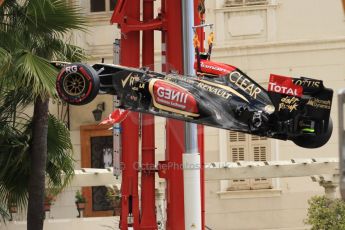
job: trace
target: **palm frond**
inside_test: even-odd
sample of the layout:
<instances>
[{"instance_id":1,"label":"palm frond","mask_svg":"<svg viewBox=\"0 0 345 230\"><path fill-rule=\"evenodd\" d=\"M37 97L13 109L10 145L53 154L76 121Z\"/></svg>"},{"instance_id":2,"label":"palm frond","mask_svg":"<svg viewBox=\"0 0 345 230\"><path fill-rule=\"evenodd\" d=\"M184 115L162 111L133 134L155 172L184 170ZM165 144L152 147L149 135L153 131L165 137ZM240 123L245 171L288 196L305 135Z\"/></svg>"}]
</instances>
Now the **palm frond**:
<instances>
[{"instance_id":1,"label":"palm frond","mask_svg":"<svg viewBox=\"0 0 345 230\"><path fill-rule=\"evenodd\" d=\"M55 94L55 80L57 75L57 71L47 60L33 54L29 52L25 52L17 59L17 63L14 65L18 67L17 68L16 76L18 76L16 80L16 87L30 88L33 94L40 97L44 98Z\"/></svg>"},{"instance_id":2,"label":"palm frond","mask_svg":"<svg viewBox=\"0 0 345 230\"><path fill-rule=\"evenodd\" d=\"M86 19L80 14L81 9L62 0L5 0L0 7L0 142L0 215L5 214L1 212L1 206L6 207L9 201L14 201L21 207L26 207L28 200L28 179L30 174L32 134L33 127L30 120L22 113L21 109L37 99L44 99L49 96L55 96L55 79L58 71L48 62L54 59L60 59L66 61L79 61L86 56L81 48L68 44L67 38L72 29L86 30ZM53 116L49 116L48 135L48 143L46 173L49 186L59 191L68 184L73 174L72 145L69 138L69 133L65 126Z\"/></svg>"},{"instance_id":3,"label":"palm frond","mask_svg":"<svg viewBox=\"0 0 345 230\"><path fill-rule=\"evenodd\" d=\"M8 72L10 69L12 58L11 54L7 51L1 47L0 48L0 78L3 77L3 74Z\"/></svg>"},{"instance_id":4,"label":"palm frond","mask_svg":"<svg viewBox=\"0 0 345 230\"><path fill-rule=\"evenodd\" d=\"M8 203L9 201L14 202L22 209L26 208L28 193L28 181L30 174L30 157L29 157L31 138L31 131L32 127L29 120L26 130L19 130L8 123L4 122L0 123L2 127L0 130L0 164L1 168L0 173L0 206ZM66 126L62 122L52 115L49 115L48 128L48 141L47 160L46 171L48 182L48 187L57 192L61 192L70 182L74 174L74 161L72 155L73 151L72 144L70 140L69 132Z\"/></svg>"},{"instance_id":5,"label":"palm frond","mask_svg":"<svg viewBox=\"0 0 345 230\"><path fill-rule=\"evenodd\" d=\"M85 17L80 14L82 9L74 5L69 5L63 0L52 0L48 1L36 0L32 0L28 2L28 9L25 15L27 22L29 28L37 33L64 34L73 29L78 30L85 30L87 24L86 23Z\"/></svg>"},{"instance_id":6,"label":"palm frond","mask_svg":"<svg viewBox=\"0 0 345 230\"><path fill-rule=\"evenodd\" d=\"M72 178L74 174L74 161L72 156L73 152L73 147L70 138L69 130L67 129L66 125L54 116L49 114L48 127L48 151L46 172L49 178L48 183L49 187L56 188L64 188L69 183Z\"/></svg>"},{"instance_id":7,"label":"palm frond","mask_svg":"<svg viewBox=\"0 0 345 230\"><path fill-rule=\"evenodd\" d=\"M23 113L23 111L27 106L32 105L32 101L34 100L32 92L23 88L13 88L9 89L9 87L0 87L1 91L0 92L0 121L5 120L9 118L13 119L13 116L18 116L19 120L15 119L18 122L20 119L29 120L30 117L25 113Z\"/></svg>"},{"instance_id":8,"label":"palm frond","mask_svg":"<svg viewBox=\"0 0 345 230\"><path fill-rule=\"evenodd\" d=\"M73 45L59 39L54 39L56 40L51 40L55 43L54 44L56 47L53 52L53 57L55 60L64 61L75 62L79 62L86 59L88 57L87 56L84 50L78 46Z\"/></svg>"}]
</instances>

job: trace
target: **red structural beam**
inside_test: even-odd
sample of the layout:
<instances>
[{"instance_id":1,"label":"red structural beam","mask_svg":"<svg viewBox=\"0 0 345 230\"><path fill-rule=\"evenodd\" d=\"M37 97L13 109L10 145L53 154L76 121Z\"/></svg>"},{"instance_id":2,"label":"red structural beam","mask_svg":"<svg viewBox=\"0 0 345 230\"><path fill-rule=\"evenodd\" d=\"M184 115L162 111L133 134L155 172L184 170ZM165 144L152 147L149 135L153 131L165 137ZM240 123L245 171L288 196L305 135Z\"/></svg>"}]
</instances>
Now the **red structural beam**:
<instances>
[{"instance_id":1,"label":"red structural beam","mask_svg":"<svg viewBox=\"0 0 345 230\"><path fill-rule=\"evenodd\" d=\"M140 1L134 0L119 0L110 22L118 24L122 32L127 34L122 38L121 47L127 51L121 53L121 65L139 67L139 31L143 30L143 65L150 65L154 64L153 41L153 30L162 29L162 49L162 54L166 54L166 64L162 71L176 71L183 72L182 53L182 9L181 0L162 0L162 7L161 18L153 19L153 0L144 0L143 21L140 21ZM138 180L138 170L134 167L138 161L138 113L131 113L123 123L123 161L124 165L122 187L122 208L120 224L120 229L127 229L130 225L137 229L157 229L155 210L155 179L152 167L155 161L154 154L154 118L150 115L143 115L142 158L143 169L142 176L142 195L140 221L139 217ZM179 230L184 228L184 204L182 158L184 150L184 123L176 120L167 119L166 128L166 160L159 165L165 168L159 170L159 175L167 180L166 198L167 202L167 221L166 230ZM201 164L204 165L204 144L203 127L198 125L198 145L201 156ZM205 225L204 214L205 210L204 199L204 172L202 167L201 173L202 221L203 229ZM133 224L128 224L128 219L130 212L133 216ZM198 31L200 41L204 40L203 31ZM195 23L199 24L198 12L195 10ZM196 8L199 0L194 0ZM200 50L203 51L203 42Z\"/></svg>"},{"instance_id":2,"label":"red structural beam","mask_svg":"<svg viewBox=\"0 0 345 230\"><path fill-rule=\"evenodd\" d=\"M111 18L111 22L113 23L117 23L120 28L122 33L127 33L133 31L137 31L158 30L162 29L163 25L163 21L159 18L154 19L152 16L152 18L141 21L138 18L129 16L126 12L127 7L130 6L129 1L127 0L118 0L118 1L115 8ZM146 1L152 1L150 0L144 0L144 6Z\"/></svg>"},{"instance_id":3,"label":"red structural beam","mask_svg":"<svg viewBox=\"0 0 345 230\"><path fill-rule=\"evenodd\" d=\"M157 225L155 203L155 172L154 168L155 162L155 135L154 116L147 114L142 114L142 163L141 184L141 208L140 229L153 230L158 229ZM142 44L142 60L143 66L153 66L154 62L154 30L143 31ZM153 19L154 15L154 9L153 11L154 4L154 0L144 0L143 5L143 19L144 23Z\"/></svg>"},{"instance_id":4,"label":"red structural beam","mask_svg":"<svg viewBox=\"0 0 345 230\"><path fill-rule=\"evenodd\" d=\"M168 171L167 176L167 189L166 193L167 205L167 217L166 230L180 230L184 228L184 196L183 175L183 171L181 167L182 163L182 154L184 151L184 122L170 119L167 119L166 126L166 159ZM166 63L168 64L166 70L168 73L171 69L183 73L182 42L182 9L181 0L165 0L165 8L163 9L166 22L165 41L166 39Z\"/></svg>"},{"instance_id":5,"label":"red structural beam","mask_svg":"<svg viewBox=\"0 0 345 230\"><path fill-rule=\"evenodd\" d=\"M122 202L121 200L122 206L120 224L120 228L123 230L127 230L129 226L133 226L135 229L139 229L139 208L138 185L138 173L136 165L138 161L139 125L139 113L131 112L122 124L123 131L122 134L122 160L123 166L121 191ZM131 32L126 34L126 36L121 38L121 65L135 67L139 67L140 63L140 33L139 32ZM136 0L128 0L129 4L126 5L124 9L127 16L139 20L140 16L140 2ZM122 51L126 49L126 53ZM129 223L132 221L133 219L133 223Z\"/></svg>"}]
</instances>

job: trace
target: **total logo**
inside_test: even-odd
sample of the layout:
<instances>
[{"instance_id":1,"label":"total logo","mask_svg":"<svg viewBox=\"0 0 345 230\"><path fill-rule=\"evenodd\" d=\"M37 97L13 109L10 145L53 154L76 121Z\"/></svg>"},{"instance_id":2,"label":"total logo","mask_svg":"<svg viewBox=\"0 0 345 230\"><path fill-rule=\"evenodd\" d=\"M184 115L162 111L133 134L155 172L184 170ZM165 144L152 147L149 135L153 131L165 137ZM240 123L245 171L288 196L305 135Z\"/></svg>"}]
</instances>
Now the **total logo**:
<instances>
[{"instance_id":1,"label":"total logo","mask_svg":"<svg viewBox=\"0 0 345 230\"><path fill-rule=\"evenodd\" d=\"M157 105L161 105L169 107L167 108L162 108L165 110L172 110L170 108L181 110L185 112L192 113L197 113L198 109L196 105L196 101L192 95L188 91L181 87L170 83L165 82L161 80L150 81L150 90L152 95L153 93L153 98ZM157 107L163 107L159 106Z\"/></svg>"},{"instance_id":2,"label":"total logo","mask_svg":"<svg viewBox=\"0 0 345 230\"><path fill-rule=\"evenodd\" d=\"M301 97L303 93L303 87L299 85L295 85L293 82L293 78L289 77L287 77L271 74L270 77L270 79L268 87L268 91L292 96Z\"/></svg>"}]
</instances>

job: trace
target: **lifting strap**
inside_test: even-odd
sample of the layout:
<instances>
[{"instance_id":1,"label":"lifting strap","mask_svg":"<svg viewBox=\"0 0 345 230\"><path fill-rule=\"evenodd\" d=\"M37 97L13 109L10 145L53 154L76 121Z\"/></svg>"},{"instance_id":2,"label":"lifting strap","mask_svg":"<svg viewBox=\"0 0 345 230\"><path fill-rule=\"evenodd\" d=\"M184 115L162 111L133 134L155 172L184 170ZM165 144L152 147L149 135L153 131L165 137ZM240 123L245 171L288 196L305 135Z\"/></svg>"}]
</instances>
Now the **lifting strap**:
<instances>
[{"instance_id":1,"label":"lifting strap","mask_svg":"<svg viewBox=\"0 0 345 230\"><path fill-rule=\"evenodd\" d=\"M197 72L201 72L201 67L200 52L199 47L200 49L200 43L197 32L195 31L197 30L194 30L194 34L193 43L195 50L197 62Z\"/></svg>"},{"instance_id":2,"label":"lifting strap","mask_svg":"<svg viewBox=\"0 0 345 230\"><path fill-rule=\"evenodd\" d=\"M214 33L215 32L211 31L208 37L208 43L209 47L208 52L208 59L209 61L211 56L213 44L214 38Z\"/></svg>"}]
</instances>

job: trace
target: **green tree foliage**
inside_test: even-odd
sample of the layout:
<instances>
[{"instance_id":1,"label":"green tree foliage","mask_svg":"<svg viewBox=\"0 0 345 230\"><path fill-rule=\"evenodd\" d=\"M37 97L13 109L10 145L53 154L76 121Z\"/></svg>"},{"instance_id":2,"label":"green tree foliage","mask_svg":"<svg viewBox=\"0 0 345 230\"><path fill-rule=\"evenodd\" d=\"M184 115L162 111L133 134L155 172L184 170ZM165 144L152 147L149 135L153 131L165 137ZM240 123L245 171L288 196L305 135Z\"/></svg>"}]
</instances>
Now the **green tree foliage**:
<instances>
[{"instance_id":1,"label":"green tree foliage","mask_svg":"<svg viewBox=\"0 0 345 230\"><path fill-rule=\"evenodd\" d=\"M0 126L1 140L0 185L0 202L10 199L18 198L17 203L28 206L28 230L39 230L43 229L44 212L43 207L45 183L45 176L49 176L49 185L58 187L57 185L65 185L68 180L68 176L64 179L59 176L62 168L67 168L73 164L63 161L71 157L67 151L71 148L67 130L54 118L48 115L48 105L50 97L56 97L55 82L57 71L49 62L53 60L70 61L79 61L85 56L81 48L69 44L68 38L72 30L85 30L85 18L81 16L80 9L64 0L2 0L0 6L0 120L4 124ZM33 105L34 109L32 118L24 115L22 109Z\"/></svg>"},{"instance_id":2,"label":"green tree foliage","mask_svg":"<svg viewBox=\"0 0 345 230\"><path fill-rule=\"evenodd\" d=\"M25 208L27 204L28 192L28 182L30 175L30 146L32 139L32 122L29 117L25 119L17 116L17 119L22 121L16 122L14 127L12 121L4 120L0 120L0 149L0 163L1 167L0 174L0 206L6 207L9 202L17 204L19 208ZM48 122L48 135L47 140L48 146L46 170L48 188L56 194L60 192L68 183L71 179L74 173L72 153L72 146L68 129L66 128L65 124L52 115L49 115Z\"/></svg>"},{"instance_id":3,"label":"green tree foliage","mask_svg":"<svg viewBox=\"0 0 345 230\"><path fill-rule=\"evenodd\" d=\"M345 202L340 199L330 199L323 196L316 196L311 198L308 202L309 203L308 216L305 223L311 225L313 230L345 230Z\"/></svg>"}]
</instances>

